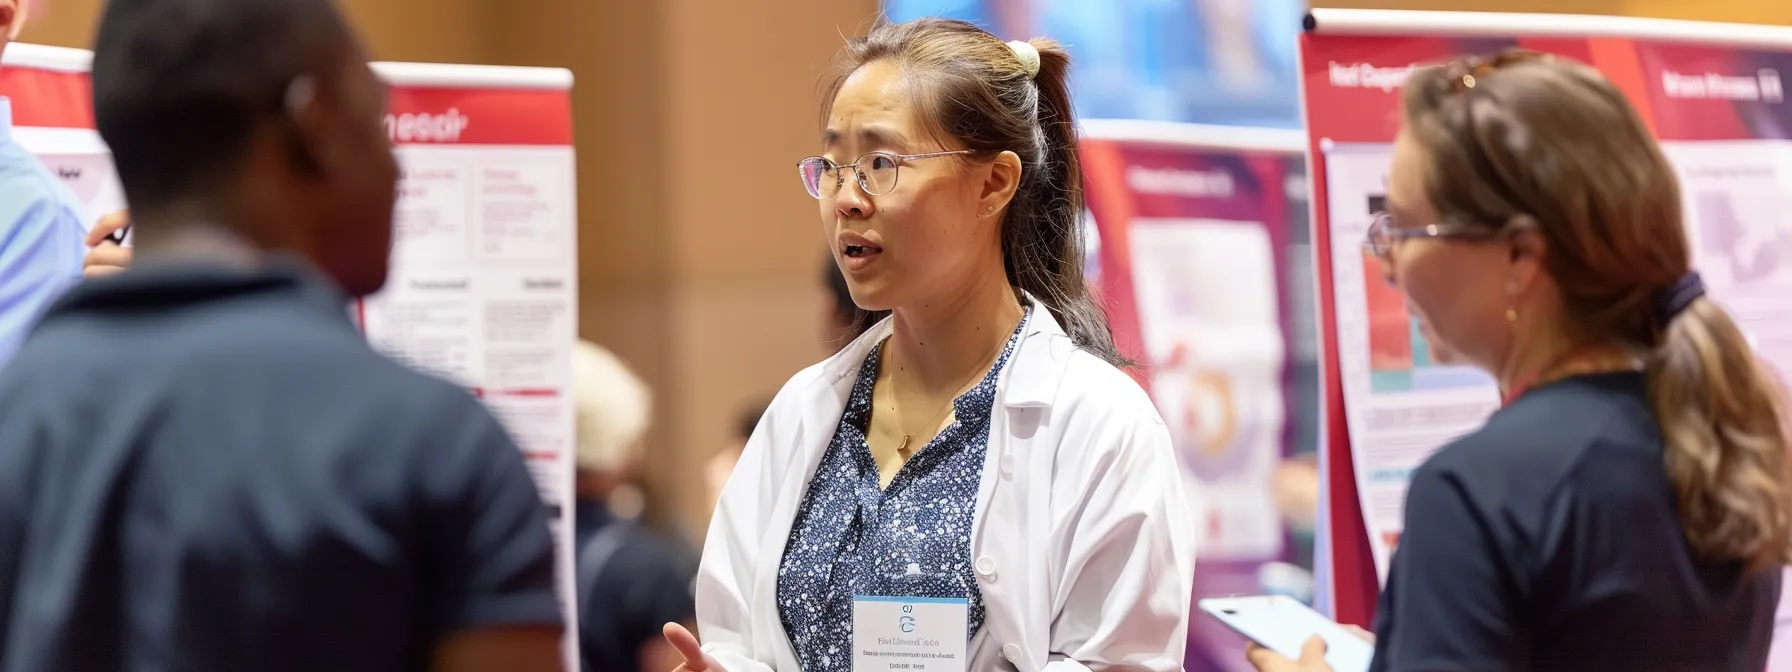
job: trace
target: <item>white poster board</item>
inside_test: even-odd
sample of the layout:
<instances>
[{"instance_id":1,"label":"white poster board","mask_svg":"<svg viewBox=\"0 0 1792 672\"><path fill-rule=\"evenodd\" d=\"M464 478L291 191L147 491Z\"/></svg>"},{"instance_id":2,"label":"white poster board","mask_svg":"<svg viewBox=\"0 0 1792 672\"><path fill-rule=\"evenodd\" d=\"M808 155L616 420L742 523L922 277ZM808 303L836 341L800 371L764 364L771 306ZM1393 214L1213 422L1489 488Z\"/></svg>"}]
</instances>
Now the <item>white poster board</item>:
<instances>
[{"instance_id":1,"label":"white poster board","mask_svg":"<svg viewBox=\"0 0 1792 672\"><path fill-rule=\"evenodd\" d=\"M368 338L378 349L419 369L458 381L484 400L516 438L553 517L558 579L567 626L565 646L569 669L578 668L573 542L574 426L570 353L577 336L576 206L569 70L376 62L375 71L391 85L386 127L402 165L391 275L383 291L360 302L359 319Z\"/></svg>"}]
</instances>

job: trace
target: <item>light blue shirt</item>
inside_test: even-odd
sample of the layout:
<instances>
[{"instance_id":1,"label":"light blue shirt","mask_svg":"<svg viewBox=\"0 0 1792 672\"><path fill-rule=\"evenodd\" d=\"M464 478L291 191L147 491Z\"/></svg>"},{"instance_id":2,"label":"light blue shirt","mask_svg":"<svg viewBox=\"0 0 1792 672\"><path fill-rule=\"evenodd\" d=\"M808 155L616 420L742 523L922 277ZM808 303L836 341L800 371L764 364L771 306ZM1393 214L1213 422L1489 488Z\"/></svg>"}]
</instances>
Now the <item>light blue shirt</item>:
<instances>
[{"instance_id":1,"label":"light blue shirt","mask_svg":"<svg viewBox=\"0 0 1792 672\"><path fill-rule=\"evenodd\" d=\"M10 100L0 96L0 365L9 360L50 303L81 277L85 232L80 214L82 208L72 193L46 166L13 141Z\"/></svg>"}]
</instances>

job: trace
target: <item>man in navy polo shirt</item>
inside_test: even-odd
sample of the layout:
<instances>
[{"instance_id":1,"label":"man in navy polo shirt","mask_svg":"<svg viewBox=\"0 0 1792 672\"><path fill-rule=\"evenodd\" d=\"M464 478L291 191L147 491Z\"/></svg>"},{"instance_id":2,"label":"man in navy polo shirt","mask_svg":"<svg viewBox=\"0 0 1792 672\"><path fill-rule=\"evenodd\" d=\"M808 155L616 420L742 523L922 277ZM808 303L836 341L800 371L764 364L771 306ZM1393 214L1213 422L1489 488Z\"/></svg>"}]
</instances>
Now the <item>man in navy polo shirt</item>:
<instances>
[{"instance_id":1,"label":"man in navy polo shirt","mask_svg":"<svg viewBox=\"0 0 1792 672\"><path fill-rule=\"evenodd\" d=\"M488 410L456 385L413 372L372 351L347 316L348 300L378 290L386 280L397 169L382 127L384 92L353 35L328 0L109 0L98 32L92 75L97 126L111 149L135 220L136 268L81 284L52 306L0 378L0 666L9 672L60 670L559 670L561 623L546 512L514 444Z\"/></svg>"}]
</instances>

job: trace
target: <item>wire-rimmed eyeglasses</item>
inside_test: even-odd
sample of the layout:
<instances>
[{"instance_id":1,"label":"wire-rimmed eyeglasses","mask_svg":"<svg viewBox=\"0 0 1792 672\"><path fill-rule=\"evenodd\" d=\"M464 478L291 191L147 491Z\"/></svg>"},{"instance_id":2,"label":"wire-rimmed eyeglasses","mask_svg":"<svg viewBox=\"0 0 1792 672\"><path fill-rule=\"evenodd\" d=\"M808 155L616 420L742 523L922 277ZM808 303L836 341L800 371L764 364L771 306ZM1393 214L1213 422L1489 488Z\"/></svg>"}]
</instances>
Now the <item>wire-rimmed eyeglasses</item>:
<instances>
[{"instance_id":1,"label":"wire-rimmed eyeglasses","mask_svg":"<svg viewBox=\"0 0 1792 672\"><path fill-rule=\"evenodd\" d=\"M1391 215L1385 212L1374 213L1363 242L1364 249L1381 260L1388 260L1395 244L1404 240L1423 238L1446 239L1463 239L1477 241L1489 241L1503 237L1520 227L1515 226L1493 227L1473 224L1453 223L1441 223L1418 227L1402 227L1395 225Z\"/></svg>"},{"instance_id":2,"label":"wire-rimmed eyeglasses","mask_svg":"<svg viewBox=\"0 0 1792 672\"><path fill-rule=\"evenodd\" d=\"M876 196L890 193L897 185L900 167L904 162L955 155L967 154L975 152L969 149L913 154L900 154L884 151L876 151L865 154L850 164L837 164L824 157L813 156L802 159L798 164L801 178L807 193L818 200L834 196L845 183L844 170L850 169L854 172L858 185L866 194Z\"/></svg>"}]
</instances>

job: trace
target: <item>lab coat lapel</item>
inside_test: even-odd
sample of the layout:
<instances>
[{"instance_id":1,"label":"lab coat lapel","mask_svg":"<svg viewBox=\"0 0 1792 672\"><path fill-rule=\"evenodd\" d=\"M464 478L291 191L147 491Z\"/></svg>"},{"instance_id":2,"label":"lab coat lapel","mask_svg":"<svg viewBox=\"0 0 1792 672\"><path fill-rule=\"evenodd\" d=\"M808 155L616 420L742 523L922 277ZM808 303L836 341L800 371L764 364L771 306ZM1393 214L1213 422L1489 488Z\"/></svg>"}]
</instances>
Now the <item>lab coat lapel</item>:
<instances>
[{"instance_id":1,"label":"lab coat lapel","mask_svg":"<svg viewBox=\"0 0 1792 672\"><path fill-rule=\"evenodd\" d=\"M796 449L787 466L786 479L799 479L800 487L781 487L760 550L760 563L780 564L795 520L796 513L831 442L851 393L860 366L872 348L890 333L890 325L887 318L823 363L821 376L804 391ZM781 624L776 597L778 571L759 571L755 587L754 611L760 623ZM772 639L755 642L756 648L774 650L778 663L775 669L797 669L799 664L787 633L776 625L759 629L760 636Z\"/></svg>"},{"instance_id":2,"label":"lab coat lapel","mask_svg":"<svg viewBox=\"0 0 1792 672\"><path fill-rule=\"evenodd\" d=\"M989 644L978 648L998 651L1020 670L1038 669L1044 662L1035 655L1049 647L1050 624L1045 612L1051 605L1048 561L1039 555L1049 535L1051 456L1038 453L1050 447L1052 408L1074 347L1047 307L1035 300L1015 353L1000 376L973 529L973 561L985 602L990 605L985 629L977 637L989 639Z\"/></svg>"}]
</instances>

